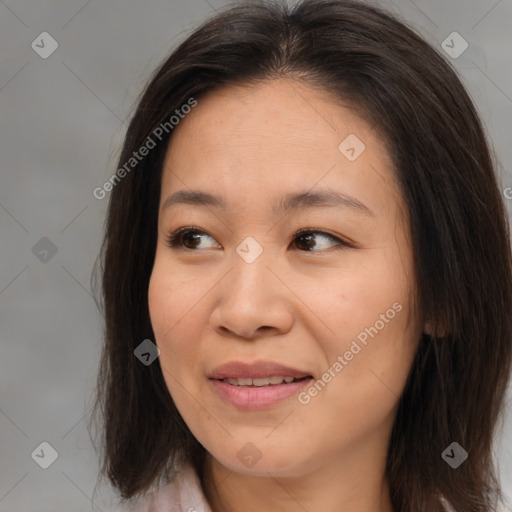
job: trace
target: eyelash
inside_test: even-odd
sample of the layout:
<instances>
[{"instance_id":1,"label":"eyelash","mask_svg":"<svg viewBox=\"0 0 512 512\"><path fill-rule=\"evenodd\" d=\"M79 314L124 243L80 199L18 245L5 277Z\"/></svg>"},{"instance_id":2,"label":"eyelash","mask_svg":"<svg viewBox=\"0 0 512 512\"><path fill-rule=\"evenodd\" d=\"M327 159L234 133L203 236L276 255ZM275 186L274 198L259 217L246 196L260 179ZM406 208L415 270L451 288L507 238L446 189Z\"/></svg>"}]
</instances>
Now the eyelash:
<instances>
[{"instance_id":1,"label":"eyelash","mask_svg":"<svg viewBox=\"0 0 512 512\"><path fill-rule=\"evenodd\" d=\"M196 227L191 226L189 227L183 227L176 230L169 235L166 239L166 244L172 249L188 251L196 251L200 249L191 249L183 246L181 238L184 234L190 233L207 235L214 240L214 238L206 232ZM318 234L330 239L333 241L338 242L338 247L333 247L336 249L355 248L355 245L348 242L323 231L310 228L305 228L296 232L294 236L294 240L308 234ZM300 252L321 253L331 250L326 248L326 250L314 251L310 250L310 251L305 250Z\"/></svg>"}]
</instances>

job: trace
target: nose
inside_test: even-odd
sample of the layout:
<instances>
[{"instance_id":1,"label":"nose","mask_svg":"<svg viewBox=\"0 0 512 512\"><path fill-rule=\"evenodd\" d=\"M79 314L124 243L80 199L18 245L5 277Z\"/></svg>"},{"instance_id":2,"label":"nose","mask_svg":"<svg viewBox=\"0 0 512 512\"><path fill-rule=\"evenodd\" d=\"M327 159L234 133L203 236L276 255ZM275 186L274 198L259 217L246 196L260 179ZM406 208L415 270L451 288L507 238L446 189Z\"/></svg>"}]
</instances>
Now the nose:
<instances>
[{"instance_id":1,"label":"nose","mask_svg":"<svg viewBox=\"0 0 512 512\"><path fill-rule=\"evenodd\" d=\"M286 276L279 275L278 264L270 258L270 251L263 250L262 254L254 261L248 263L238 253L234 252L232 260L232 269L225 278L221 280L215 288L217 293L215 306L211 316L211 323L216 332L224 336L230 336L250 339L286 333L291 329L293 322L293 294L287 286Z\"/></svg>"}]
</instances>

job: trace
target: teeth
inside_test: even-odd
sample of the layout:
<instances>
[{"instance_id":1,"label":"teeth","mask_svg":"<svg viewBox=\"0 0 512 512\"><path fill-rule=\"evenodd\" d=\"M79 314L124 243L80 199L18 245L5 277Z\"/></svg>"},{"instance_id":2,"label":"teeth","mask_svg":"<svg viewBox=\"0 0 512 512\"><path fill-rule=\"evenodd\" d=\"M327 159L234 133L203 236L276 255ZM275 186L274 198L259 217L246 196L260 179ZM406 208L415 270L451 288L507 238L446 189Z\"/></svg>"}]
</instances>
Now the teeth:
<instances>
[{"instance_id":1,"label":"teeth","mask_svg":"<svg viewBox=\"0 0 512 512\"><path fill-rule=\"evenodd\" d=\"M270 383L270 379L268 378L256 378L252 379L252 384L255 386L268 386Z\"/></svg>"},{"instance_id":2,"label":"teeth","mask_svg":"<svg viewBox=\"0 0 512 512\"><path fill-rule=\"evenodd\" d=\"M241 386L254 386L259 387L273 385L278 385L284 382L289 383L293 382L295 379L292 377L273 376L269 378L227 378L222 380L232 385Z\"/></svg>"}]
</instances>

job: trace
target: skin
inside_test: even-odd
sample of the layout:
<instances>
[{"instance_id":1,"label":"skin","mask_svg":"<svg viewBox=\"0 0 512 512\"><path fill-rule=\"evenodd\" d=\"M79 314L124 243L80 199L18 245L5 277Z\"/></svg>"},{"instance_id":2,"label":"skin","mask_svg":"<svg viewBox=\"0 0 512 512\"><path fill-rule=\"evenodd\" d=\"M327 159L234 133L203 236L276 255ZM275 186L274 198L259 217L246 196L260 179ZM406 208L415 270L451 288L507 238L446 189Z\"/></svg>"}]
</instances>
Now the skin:
<instances>
[{"instance_id":1,"label":"skin","mask_svg":"<svg viewBox=\"0 0 512 512\"><path fill-rule=\"evenodd\" d=\"M416 313L414 270L407 209L399 192L385 142L356 112L323 92L287 78L246 86L230 86L206 95L174 130L163 167L156 255L148 293L150 314L163 373L170 394L190 430L208 452L205 476L208 499L213 511L260 511L393 512L384 472L387 449L399 399L404 387L424 325ZM264 410L244 412L220 399L207 377L214 368L228 361L270 360L306 371L318 379L348 350L358 334L376 323L397 302L403 307L322 390L305 405L294 396ZM344 207L313 207L275 216L270 206L285 193L329 188L354 196L374 213L368 216ZM176 204L162 210L166 198L175 191L198 189L223 196L230 207L225 211L209 206ZM189 248L173 249L165 242L171 232L185 226L198 227L206 233L196 239L184 237ZM248 264L235 250L248 235L254 238L264 250L256 260ZM365 151L352 162L337 147L351 133L365 143ZM347 248L317 232L310 243L294 236L300 228L313 228L355 244ZM262 457L249 469L236 455L246 443L253 443Z\"/></svg>"}]
</instances>

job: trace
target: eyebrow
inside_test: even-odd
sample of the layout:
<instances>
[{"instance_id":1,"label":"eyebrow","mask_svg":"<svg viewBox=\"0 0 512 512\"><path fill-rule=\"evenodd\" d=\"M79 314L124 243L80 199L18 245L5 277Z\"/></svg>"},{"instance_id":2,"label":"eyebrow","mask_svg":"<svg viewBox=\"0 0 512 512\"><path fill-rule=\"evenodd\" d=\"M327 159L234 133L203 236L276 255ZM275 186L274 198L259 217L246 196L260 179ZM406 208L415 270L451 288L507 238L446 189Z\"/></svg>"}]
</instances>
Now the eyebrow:
<instances>
[{"instance_id":1,"label":"eyebrow","mask_svg":"<svg viewBox=\"0 0 512 512\"><path fill-rule=\"evenodd\" d=\"M324 207L340 207L350 209L357 213L369 216L375 216L373 211L357 199L347 194L330 189L323 189L315 192L307 191L287 194L278 201L273 207L273 211L274 215L279 215L303 208ZM172 205L181 204L210 207L227 210L228 206L224 198L210 193L198 190L180 190L168 196L163 205L162 210L164 210Z\"/></svg>"}]
</instances>

